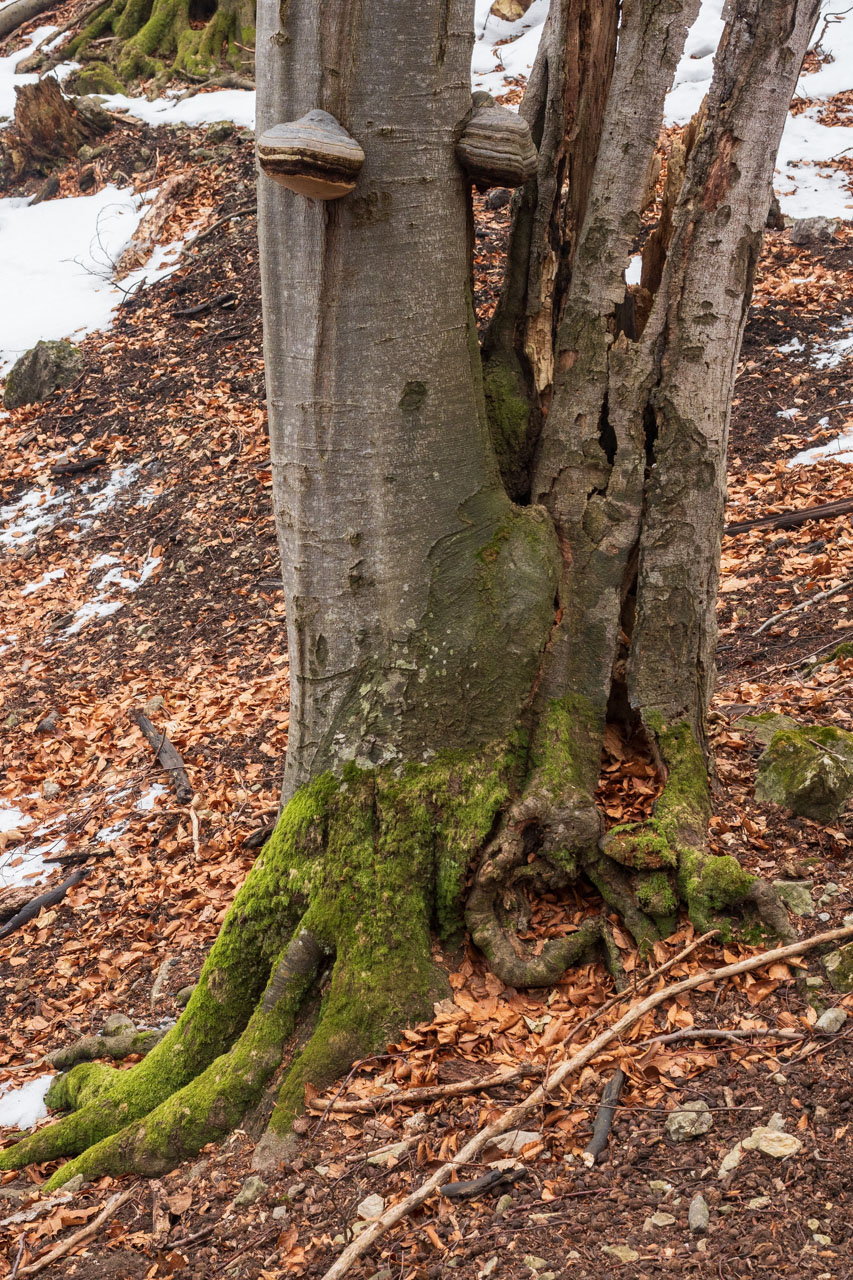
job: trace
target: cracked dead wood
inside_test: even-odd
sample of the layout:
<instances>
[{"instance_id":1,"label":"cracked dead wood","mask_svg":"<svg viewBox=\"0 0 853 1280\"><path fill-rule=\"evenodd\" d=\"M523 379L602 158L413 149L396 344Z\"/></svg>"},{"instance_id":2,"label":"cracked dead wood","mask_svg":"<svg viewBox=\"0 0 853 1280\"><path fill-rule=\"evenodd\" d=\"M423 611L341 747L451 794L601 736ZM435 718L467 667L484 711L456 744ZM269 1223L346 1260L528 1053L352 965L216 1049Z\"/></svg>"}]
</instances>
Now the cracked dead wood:
<instances>
[{"instance_id":1,"label":"cracked dead wood","mask_svg":"<svg viewBox=\"0 0 853 1280\"><path fill-rule=\"evenodd\" d=\"M188 804L193 798L194 790L190 782L182 759L164 733L159 732L142 711L135 711L132 718L151 746L160 765L170 775L179 803Z\"/></svg>"},{"instance_id":2,"label":"cracked dead wood","mask_svg":"<svg viewBox=\"0 0 853 1280\"><path fill-rule=\"evenodd\" d=\"M612 1025L560 1065L525 1099L508 1110L482 1129L457 1152L453 1160L440 1166L421 1186L385 1211L348 1245L324 1275L322 1280L341 1280L355 1263L393 1226L414 1211L451 1178L457 1167L476 1160L493 1139L513 1128L547 1101L549 1095L567 1079L578 1072L647 1013L675 996L708 983L716 983L804 953L817 947L850 938L853 934L853 926L833 930L708 971L703 971L679 982L674 983L634 1004Z\"/></svg>"}]
</instances>

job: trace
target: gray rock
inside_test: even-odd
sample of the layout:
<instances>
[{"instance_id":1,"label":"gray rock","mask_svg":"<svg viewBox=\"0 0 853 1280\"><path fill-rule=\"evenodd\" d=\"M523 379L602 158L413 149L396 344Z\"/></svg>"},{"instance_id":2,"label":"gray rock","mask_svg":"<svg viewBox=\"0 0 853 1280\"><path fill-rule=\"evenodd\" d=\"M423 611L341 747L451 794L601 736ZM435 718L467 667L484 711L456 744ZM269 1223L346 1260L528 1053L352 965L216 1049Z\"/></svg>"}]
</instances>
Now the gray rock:
<instances>
[{"instance_id":1,"label":"gray rock","mask_svg":"<svg viewBox=\"0 0 853 1280\"><path fill-rule=\"evenodd\" d=\"M179 1008L185 1008L189 1001L195 989L195 985L188 985L183 987L174 995L174 999Z\"/></svg>"},{"instance_id":2,"label":"gray rock","mask_svg":"<svg viewBox=\"0 0 853 1280\"><path fill-rule=\"evenodd\" d=\"M709 1206L701 1193L697 1193L693 1198L690 1204L688 1214L688 1226L691 1232L699 1233L707 1231L710 1219Z\"/></svg>"},{"instance_id":3,"label":"gray rock","mask_svg":"<svg viewBox=\"0 0 853 1280\"><path fill-rule=\"evenodd\" d=\"M821 922L825 923L830 921L831 917L830 912L819 912L817 917Z\"/></svg>"},{"instance_id":4,"label":"gray rock","mask_svg":"<svg viewBox=\"0 0 853 1280\"><path fill-rule=\"evenodd\" d=\"M513 1196L507 1193L501 1196L496 1203L494 1212L496 1217L501 1216L513 1207L514 1201Z\"/></svg>"},{"instance_id":5,"label":"gray rock","mask_svg":"<svg viewBox=\"0 0 853 1280\"><path fill-rule=\"evenodd\" d=\"M814 883L810 880L799 880L795 881L775 880L773 886L783 902L793 914L800 916L810 916L814 910L814 903L810 891Z\"/></svg>"},{"instance_id":6,"label":"gray rock","mask_svg":"<svg viewBox=\"0 0 853 1280\"><path fill-rule=\"evenodd\" d=\"M810 989L818 989L824 985L824 980L817 975L810 975L805 980L806 987Z\"/></svg>"},{"instance_id":7,"label":"gray rock","mask_svg":"<svg viewBox=\"0 0 853 1280\"><path fill-rule=\"evenodd\" d=\"M529 1254L524 1256L522 1260L524 1265L534 1272L540 1271L548 1266L547 1260L535 1255Z\"/></svg>"},{"instance_id":8,"label":"gray rock","mask_svg":"<svg viewBox=\"0 0 853 1280\"><path fill-rule=\"evenodd\" d=\"M4 404L7 409L14 409L44 400L57 389L71 385L83 372L83 357L77 348L67 341L41 341L19 358L7 376L4 394Z\"/></svg>"},{"instance_id":9,"label":"gray rock","mask_svg":"<svg viewBox=\"0 0 853 1280\"><path fill-rule=\"evenodd\" d=\"M104 1023L101 1035L108 1037L113 1037L129 1032L135 1032L135 1025L131 1019L122 1013L115 1013L108 1016Z\"/></svg>"},{"instance_id":10,"label":"gray rock","mask_svg":"<svg viewBox=\"0 0 853 1280\"><path fill-rule=\"evenodd\" d=\"M675 1216L669 1212L661 1211L657 1211L647 1218L644 1223L643 1230L647 1232L656 1229L667 1227L675 1224L676 1220Z\"/></svg>"},{"instance_id":11,"label":"gray rock","mask_svg":"<svg viewBox=\"0 0 853 1280\"><path fill-rule=\"evenodd\" d=\"M163 696L158 694L151 697L143 704L143 711L146 716L150 716L158 711L163 709L164 705L164 700Z\"/></svg>"},{"instance_id":12,"label":"gray rock","mask_svg":"<svg viewBox=\"0 0 853 1280\"><path fill-rule=\"evenodd\" d=\"M63 1186L63 1191L70 1194L74 1194L82 1188L86 1182L83 1174L77 1174L68 1180Z\"/></svg>"},{"instance_id":13,"label":"gray rock","mask_svg":"<svg viewBox=\"0 0 853 1280\"><path fill-rule=\"evenodd\" d=\"M612 1256L625 1263L634 1262L638 1260L640 1255L637 1251L628 1246L617 1245L617 1246L607 1245L602 1247L602 1251L611 1256Z\"/></svg>"},{"instance_id":14,"label":"gray rock","mask_svg":"<svg viewBox=\"0 0 853 1280\"><path fill-rule=\"evenodd\" d=\"M250 1175L245 1181L233 1201L235 1206L244 1206L252 1204L268 1191L268 1186L258 1175Z\"/></svg>"},{"instance_id":15,"label":"gray rock","mask_svg":"<svg viewBox=\"0 0 853 1280\"><path fill-rule=\"evenodd\" d=\"M815 1025L817 1030L833 1033L839 1032L844 1025L848 1017L847 1012L843 1009L838 1007L834 1007L826 1010L818 1019Z\"/></svg>"},{"instance_id":16,"label":"gray rock","mask_svg":"<svg viewBox=\"0 0 853 1280\"><path fill-rule=\"evenodd\" d=\"M850 913L843 916L842 921L842 925L845 927L853 927L853 913Z\"/></svg>"},{"instance_id":17,"label":"gray rock","mask_svg":"<svg viewBox=\"0 0 853 1280\"><path fill-rule=\"evenodd\" d=\"M375 1193L368 1196L360 1202L357 1208L357 1212L359 1217L365 1220L371 1220L377 1218L384 1212L385 1206L385 1201L383 1197Z\"/></svg>"},{"instance_id":18,"label":"gray rock","mask_svg":"<svg viewBox=\"0 0 853 1280\"><path fill-rule=\"evenodd\" d=\"M838 220L820 216L796 219L791 223L789 234L791 242L798 246L808 246L822 244L832 240L838 227Z\"/></svg>"},{"instance_id":19,"label":"gray rock","mask_svg":"<svg viewBox=\"0 0 853 1280\"><path fill-rule=\"evenodd\" d=\"M539 1141L541 1134L537 1131L517 1130L509 1131L493 1139L490 1145L508 1154L515 1154L528 1144Z\"/></svg>"},{"instance_id":20,"label":"gray rock","mask_svg":"<svg viewBox=\"0 0 853 1280\"><path fill-rule=\"evenodd\" d=\"M207 139L210 143L215 144L222 143L235 134L235 126L232 121L224 120L212 122L208 127L207 132Z\"/></svg>"},{"instance_id":21,"label":"gray rock","mask_svg":"<svg viewBox=\"0 0 853 1280\"><path fill-rule=\"evenodd\" d=\"M836 992L845 994L853 991L853 943L847 943L824 957L823 963L831 985Z\"/></svg>"},{"instance_id":22,"label":"gray rock","mask_svg":"<svg viewBox=\"0 0 853 1280\"><path fill-rule=\"evenodd\" d=\"M779 713L767 712L744 715L738 719L735 727L750 733L759 741L767 745L775 734L783 730L796 730L799 726L797 721L791 717Z\"/></svg>"},{"instance_id":23,"label":"gray rock","mask_svg":"<svg viewBox=\"0 0 853 1280\"><path fill-rule=\"evenodd\" d=\"M713 1123L713 1117L705 1100L695 1100L686 1103L668 1115L665 1124L666 1133L674 1141L679 1143L702 1136L709 1131Z\"/></svg>"},{"instance_id":24,"label":"gray rock","mask_svg":"<svg viewBox=\"0 0 853 1280\"><path fill-rule=\"evenodd\" d=\"M272 1218L277 1221L287 1220L290 1215L290 1209L285 1205L277 1205L272 1212Z\"/></svg>"},{"instance_id":25,"label":"gray rock","mask_svg":"<svg viewBox=\"0 0 853 1280\"><path fill-rule=\"evenodd\" d=\"M44 798L49 800L57 798L61 793L61 787L55 782L48 780L43 785L42 791Z\"/></svg>"},{"instance_id":26,"label":"gray rock","mask_svg":"<svg viewBox=\"0 0 853 1280\"><path fill-rule=\"evenodd\" d=\"M756 799L774 803L799 816L823 823L836 821L853 791L853 735L835 727L810 725L794 729L785 729L775 734L759 760L755 791Z\"/></svg>"}]
</instances>

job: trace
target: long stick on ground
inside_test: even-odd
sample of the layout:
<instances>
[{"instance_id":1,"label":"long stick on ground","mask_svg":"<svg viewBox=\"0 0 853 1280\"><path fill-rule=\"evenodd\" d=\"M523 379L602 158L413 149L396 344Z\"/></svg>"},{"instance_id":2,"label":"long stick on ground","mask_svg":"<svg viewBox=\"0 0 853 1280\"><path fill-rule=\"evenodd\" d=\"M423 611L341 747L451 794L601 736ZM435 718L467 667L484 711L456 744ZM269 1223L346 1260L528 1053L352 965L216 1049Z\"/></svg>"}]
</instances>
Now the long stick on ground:
<instances>
[{"instance_id":1,"label":"long stick on ground","mask_svg":"<svg viewBox=\"0 0 853 1280\"><path fill-rule=\"evenodd\" d=\"M21 1269L20 1276L35 1275L78 1246L95 1236L106 1220L131 1198L133 1190L113 1195L106 1203L102 1211L93 1221L71 1236L60 1242L33 1262Z\"/></svg>"},{"instance_id":2,"label":"long stick on ground","mask_svg":"<svg viewBox=\"0 0 853 1280\"><path fill-rule=\"evenodd\" d=\"M654 993L634 1004L613 1024L559 1066L524 1100L506 1111L493 1122L478 1132L455 1156L453 1160L439 1167L419 1188L387 1210L350 1243L324 1275L323 1280L341 1280L355 1262L369 1251L375 1242L397 1223L425 1202L433 1192L450 1179L457 1166L474 1161L493 1140L510 1129L519 1127L520 1122L537 1110L563 1081L580 1070L626 1030L651 1010L677 995L710 982L718 982L801 954L818 946L853 937L853 926L830 931L709 971L703 971Z\"/></svg>"}]
</instances>

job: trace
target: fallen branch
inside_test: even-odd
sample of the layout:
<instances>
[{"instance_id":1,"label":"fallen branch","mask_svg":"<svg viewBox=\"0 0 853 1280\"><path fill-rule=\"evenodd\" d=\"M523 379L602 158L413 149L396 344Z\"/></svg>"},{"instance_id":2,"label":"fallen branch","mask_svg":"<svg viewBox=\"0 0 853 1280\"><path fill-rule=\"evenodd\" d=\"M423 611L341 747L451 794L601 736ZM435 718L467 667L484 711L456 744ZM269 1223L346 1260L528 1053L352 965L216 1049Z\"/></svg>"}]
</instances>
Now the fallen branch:
<instances>
[{"instance_id":1,"label":"fallen branch","mask_svg":"<svg viewBox=\"0 0 853 1280\"><path fill-rule=\"evenodd\" d=\"M77 461L73 460L61 461L50 467L50 475L54 477L79 474L92 470L104 464L107 460L107 455L96 455Z\"/></svg>"},{"instance_id":2,"label":"fallen branch","mask_svg":"<svg viewBox=\"0 0 853 1280\"><path fill-rule=\"evenodd\" d=\"M236 292L225 292L192 307L176 309L172 312L172 316L187 318L201 316L218 307L224 308L230 304L236 304L238 297Z\"/></svg>"},{"instance_id":3,"label":"fallen branch","mask_svg":"<svg viewBox=\"0 0 853 1280\"><path fill-rule=\"evenodd\" d=\"M593 1134L583 1154L584 1162L591 1167L599 1156L606 1148L616 1109L627 1074L619 1067L615 1072L603 1089L601 1102L596 1115L593 1127Z\"/></svg>"},{"instance_id":4,"label":"fallen branch","mask_svg":"<svg viewBox=\"0 0 853 1280\"><path fill-rule=\"evenodd\" d=\"M634 1004L613 1024L561 1064L524 1100L509 1109L479 1132L448 1162L439 1167L420 1187L384 1212L350 1243L323 1276L323 1280L340 1280L357 1260L365 1255L382 1235L422 1204L451 1177L458 1166L473 1162L494 1139L510 1129L520 1127L520 1123L544 1104L551 1093L570 1076L578 1072L607 1046L654 1008L677 995L710 982L716 982L778 962L825 944L853 937L853 925L819 934L711 971L704 971L662 989Z\"/></svg>"},{"instance_id":5,"label":"fallen branch","mask_svg":"<svg viewBox=\"0 0 853 1280\"><path fill-rule=\"evenodd\" d=\"M91 4L77 10L69 20L57 28L51 30L40 40L31 54L15 66L16 74L21 74L41 69L44 58L43 46L50 40L53 44L51 57L45 70L49 71L63 60L63 50L68 41L59 39L96 11L107 7L109 0L94 0Z\"/></svg>"},{"instance_id":6,"label":"fallen branch","mask_svg":"<svg viewBox=\"0 0 853 1280\"><path fill-rule=\"evenodd\" d=\"M172 780L179 804L188 804L193 797L194 791L189 781L183 761L174 747L166 737L165 732L161 734L140 710L132 714L133 719L154 750L156 758L164 770L172 775Z\"/></svg>"},{"instance_id":7,"label":"fallen branch","mask_svg":"<svg viewBox=\"0 0 853 1280\"><path fill-rule=\"evenodd\" d=\"M21 1269L20 1276L35 1275L71 1251L79 1245L91 1239L108 1219L131 1198L133 1192L129 1190L124 1192L114 1194L106 1203L102 1211L92 1222L41 1255L32 1263Z\"/></svg>"},{"instance_id":8,"label":"fallen branch","mask_svg":"<svg viewBox=\"0 0 853 1280\"><path fill-rule=\"evenodd\" d=\"M725 535L730 536L756 529L788 528L795 527L812 520L827 519L853 512L853 498L848 498L819 506L773 514L747 521L725 526L724 531Z\"/></svg>"},{"instance_id":9,"label":"fallen branch","mask_svg":"<svg viewBox=\"0 0 853 1280\"><path fill-rule=\"evenodd\" d=\"M665 1034L641 1042L635 1047L645 1047L661 1044L667 1044L689 1039L712 1040L729 1040L740 1041L757 1037L773 1037L789 1041L813 1038L813 1029L807 1032L794 1029L764 1028L738 1029L691 1028Z\"/></svg>"},{"instance_id":10,"label":"fallen branch","mask_svg":"<svg viewBox=\"0 0 853 1280\"><path fill-rule=\"evenodd\" d=\"M56 5L57 0L12 0L12 2L0 9L0 41L28 21Z\"/></svg>"},{"instance_id":11,"label":"fallen branch","mask_svg":"<svg viewBox=\"0 0 853 1280\"><path fill-rule=\"evenodd\" d=\"M78 883L89 874L91 869L87 867L82 867L73 872L69 877L58 885L32 900L7 922L0 930L0 939L4 939L27 923L38 915L42 908L56 905L65 895L69 889Z\"/></svg>"},{"instance_id":12,"label":"fallen branch","mask_svg":"<svg viewBox=\"0 0 853 1280\"><path fill-rule=\"evenodd\" d=\"M194 247L203 242L213 234L224 224L240 217L257 212L257 202L248 204L222 216L190 241L190 247Z\"/></svg>"},{"instance_id":13,"label":"fallen branch","mask_svg":"<svg viewBox=\"0 0 853 1280\"><path fill-rule=\"evenodd\" d=\"M827 599L837 594L841 591L853 587L853 581L848 580L833 588L813 594L795 605L772 616L768 619L752 633L752 639L777 622L794 613L802 611L810 605L818 601Z\"/></svg>"},{"instance_id":14,"label":"fallen branch","mask_svg":"<svg viewBox=\"0 0 853 1280\"><path fill-rule=\"evenodd\" d=\"M461 1096L514 1082L525 1078L538 1077L544 1074L544 1067L526 1063L519 1068L506 1070L487 1076L458 1081L444 1085L425 1086L398 1090L371 1098L350 1100L346 1099L324 1104L322 1099L313 1099L307 1104L310 1110L324 1115L330 1112L347 1114L372 1113L380 1110L385 1106L399 1103L412 1106L441 1099Z\"/></svg>"}]
</instances>

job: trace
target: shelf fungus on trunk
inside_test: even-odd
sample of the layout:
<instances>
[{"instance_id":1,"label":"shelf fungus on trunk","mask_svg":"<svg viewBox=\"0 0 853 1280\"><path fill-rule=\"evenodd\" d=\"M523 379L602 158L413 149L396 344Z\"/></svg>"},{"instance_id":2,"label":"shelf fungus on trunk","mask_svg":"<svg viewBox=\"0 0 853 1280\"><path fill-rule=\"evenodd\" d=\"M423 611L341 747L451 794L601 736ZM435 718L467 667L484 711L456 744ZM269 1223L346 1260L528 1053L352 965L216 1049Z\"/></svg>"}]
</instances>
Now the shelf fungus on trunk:
<instances>
[{"instance_id":1,"label":"shelf fungus on trunk","mask_svg":"<svg viewBox=\"0 0 853 1280\"><path fill-rule=\"evenodd\" d=\"M279 184L314 200L333 200L341 198L353 190L365 158L364 151L331 114L321 110L312 110L298 120L273 126L262 134L257 145L259 163L264 173Z\"/></svg>"},{"instance_id":2,"label":"shelf fungus on trunk","mask_svg":"<svg viewBox=\"0 0 853 1280\"><path fill-rule=\"evenodd\" d=\"M538 154L527 122L514 112L499 105L488 93L478 92L472 96L472 112L456 145L457 158L470 179L481 191L493 187L514 187L522 185L536 174Z\"/></svg>"}]
</instances>

